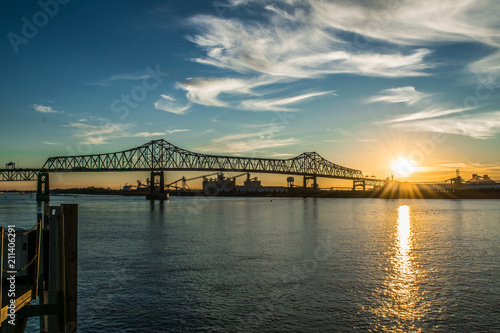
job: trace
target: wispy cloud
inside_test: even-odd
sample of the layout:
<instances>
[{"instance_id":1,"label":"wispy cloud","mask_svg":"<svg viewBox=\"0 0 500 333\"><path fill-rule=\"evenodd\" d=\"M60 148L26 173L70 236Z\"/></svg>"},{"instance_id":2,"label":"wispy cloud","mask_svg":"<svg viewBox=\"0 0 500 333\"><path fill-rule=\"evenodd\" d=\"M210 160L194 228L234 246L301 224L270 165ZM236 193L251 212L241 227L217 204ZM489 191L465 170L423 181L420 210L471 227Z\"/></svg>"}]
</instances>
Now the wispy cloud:
<instances>
[{"instance_id":1,"label":"wispy cloud","mask_svg":"<svg viewBox=\"0 0 500 333\"><path fill-rule=\"evenodd\" d=\"M309 93L291 97L284 98L268 99L264 99L258 100L256 99L246 100L241 103L241 106L243 109L259 111L261 110L272 111L295 111L297 110L285 106L296 103L297 103L310 98L329 94L332 95L337 95L332 91L328 91L324 92L319 92Z\"/></svg>"},{"instance_id":2,"label":"wispy cloud","mask_svg":"<svg viewBox=\"0 0 500 333\"><path fill-rule=\"evenodd\" d=\"M83 139L85 143L94 144L94 145L105 144L109 143L109 139L129 136L126 131L128 129L134 126L133 124L122 124L108 123L101 125L92 125L78 122L76 123L71 123L65 126L77 129L77 131L74 135L75 137Z\"/></svg>"},{"instance_id":3,"label":"wispy cloud","mask_svg":"<svg viewBox=\"0 0 500 333\"><path fill-rule=\"evenodd\" d=\"M411 114L404 115L387 121L379 122L380 124L389 123L396 123L405 122L424 119L428 119L440 117L453 114L461 113L475 109L473 108L458 108L454 109L438 108L431 108L433 109L428 109Z\"/></svg>"},{"instance_id":4,"label":"wispy cloud","mask_svg":"<svg viewBox=\"0 0 500 333\"><path fill-rule=\"evenodd\" d=\"M426 131L453 134L462 135L478 139L485 139L490 138L500 133L500 112L490 112L459 117L433 118L411 121L397 122L390 125L392 127L410 131Z\"/></svg>"},{"instance_id":5,"label":"wispy cloud","mask_svg":"<svg viewBox=\"0 0 500 333\"><path fill-rule=\"evenodd\" d=\"M294 154L286 153L276 153L269 155L269 156L273 158L283 159L290 158L295 156Z\"/></svg>"},{"instance_id":6,"label":"wispy cloud","mask_svg":"<svg viewBox=\"0 0 500 333\"><path fill-rule=\"evenodd\" d=\"M109 137L99 136L97 137L86 137L84 140L85 143L95 145L107 144L110 143L106 140L111 138Z\"/></svg>"},{"instance_id":7,"label":"wispy cloud","mask_svg":"<svg viewBox=\"0 0 500 333\"><path fill-rule=\"evenodd\" d=\"M308 15L296 12L293 21L279 19L279 12L270 10L272 16L269 25L233 19L224 19L203 15L194 16L190 21L201 33L188 39L206 50L207 56L193 59L198 62L222 68L232 69L240 73L260 73L275 76L302 78L320 77L327 74L342 73L350 73L369 76L392 77L420 76L428 74L423 71L433 66L423 62L423 58L429 54L430 50L420 49L404 54L400 52L385 53L363 52L354 49L331 33L330 26L314 19L314 12Z\"/></svg>"},{"instance_id":8,"label":"wispy cloud","mask_svg":"<svg viewBox=\"0 0 500 333\"><path fill-rule=\"evenodd\" d=\"M303 100L328 94L335 95L334 91L318 92L311 92L290 97L268 99L264 98L255 98L255 96L265 96L271 91L265 88L270 85L278 83L290 82L289 78L278 77L278 78L267 75L259 75L259 76L246 79L238 78L191 78L179 83L178 87L186 91L186 96L190 103L203 105L255 111L295 111L295 109L288 108L286 105L297 103ZM168 96L163 95L163 99L162 103L169 105L168 109L183 108L175 105L175 100Z\"/></svg>"},{"instance_id":9,"label":"wispy cloud","mask_svg":"<svg viewBox=\"0 0 500 333\"><path fill-rule=\"evenodd\" d=\"M141 132L133 134L130 136L137 137L153 137L164 136L175 133L180 132L186 132L191 130L189 129L172 129L174 130L169 130L162 132Z\"/></svg>"},{"instance_id":10,"label":"wispy cloud","mask_svg":"<svg viewBox=\"0 0 500 333\"><path fill-rule=\"evenodd\" d=\"M430 46L444 42L461 42L482 43L497 49L497 53L473 64L469 69L476 72L480 66L484 74L496 70L498 78L498 50L500 46L500 27L498 23L500 8L498 1L492 0L470 0L464 1L444 0L436 1L432 0L410 1L361 1L357 2L335 1L322 1L310 0L311 13L317 23L335 30L344 31L356 34L357 45L362 48L374 41L406 46Z\"/></svg>"},{"instance_id":11,"label":"wispy cloud","mask_svg":"<svg viewBox=\"0 0 500 333\"><path fill-rule=\"evenodd\" d=\"M134 73L126 73L122 74L114 75L110 77L96 82L88 83L88 85L90 85L103 86L101 87L107 86L114 82L119 81L134 81L147 79L152 77L149 73L145 72L136 72Z\"/></svg>"},{"instance_id":12,"label":"wispy cloud","mask_svg":"<svg viewBox=\"0 0 500 333\"><path fill-rule=\"evenodd\" d=\"M372 142L380 140L378 139L362 139L346 140L328 139L323 141L326 142L334 143L349 142Z\"/></svg>"},{"instance_id":13,"label":"wispy cloud","mask_svg":"<svg viewBox=\"0 0 500 333\"><path fill-rule=\"evenodd\" d=\"M468 69L476 75L481 83L487 86L492 84L500 78L500 51L498 51L484 58L474 62L468 66Z\"/></svg>"},{"instance_id":14,"label":"wispy cloud","mask_svg":"<svg viewBox=\"0 0 500 333\"><path fill-rule=\"evenodd\" d=\"M49 106L45 106L36 104L33 104L32 106L35 110L36 111L42 113L63 113L63 111L60 111L56 110Z\"/></svg>"},{"instance_id":15,"label":"wispy cloud","mask_svg":"<svg viewBox=\"0 0 500 333\"><path fill-rule=\"evenodd\" d=\"M463 41L482 42L486 44L498 46L498 7L495 0L471 0L463 1L445 0L435 1L431 0L411 1L374 1L370 2L322 1L310 0L310 4L313 9L313 16L320 24L333 28L351 32L370 38L391 42L396 44L415 45L428 45L436 42L449 41Z\"/></svg>"},{"instance_id":16,"label":"wispy cloud","mask_svg":"<svg viewBox=\"0 0 500 333\"><path fill-rule=\"evenodd\" d=\"M404 103L412 105L426 99L430 99L433 95L417 91L414 86L404 86L406 87L401 87L382 90L379 94L366 99L365 98L365 103L383 102L388 103Z\"/></svg>"},{"instance_id":17,"label":"wispy cloud","mask_svg":"<svg viewBox=\"0 0 500 333\"><path fill-rule=\"evenodd\" d=\"M137 137L155 137L167 135L166 134L165 132L140 132L132 135L132 136Z\"/></svg>"},{"instance_id":18,"label":"wispy cloud","mask_svg":"<svg viewBox=\"0 0 500 333\"><path fill-rule=\"evenodd\" d=\"M47 141L43 141L42 143L48 145L57 145L60 143L56 143Z\"/></svg>"},{"instance_id":19,"label":"wispy cloud","mask_svg":"<svg viewBox=\"0 0 500 333\"><path fill-rule=\"evenodd\" d=\"M240 79L228 78L191 78L177 84L179 87L187 92L186 97L193 103L209 106L213 106L226 107L230 105L226 102L223 101L218 97L222 94L251 94L251 88L255 86L255 83Z\"/></svg>"},{"instance_id":20,"label":"wispy cloud","mask_svg":"<svg viewBox=\"0 0 500 333\"><path fill-rule=\"evenodd\" d=\"M269 148L273 148L286 146L294 144L298 142L298 140L292 137L293 138L281 139L266 139L258 138L246 140L236 141L226 141L220 142L216 145L212 144L202 145L198 147L199 151L206 152L234 153L239 153L244 152L255 151L264 149Z\"/></svg>"},{"instance_id":21,"label":"wispy cloud","mask_svg":"<svg viewBox=\"0 0 500 333\"><path fill-rule=\"evenodd\" d=\"M269 128L264 128L259 132L233 134L214 139L207 143L199 146L195 149L204 152L233 153L237 153L262 150L269 148L273 148L286 146L294 144L298 142L298 140L294 138L276 139L274 135L279 129L271 127Z\"/></svg>"},{"instance_id":22,"label":"wispy cloud","mask_svg":"<svg viewBox=\"0 0 500 333\"><path fill-rule=\"evenodd\" d=\"M80 130L75 136L80 137L86 137L100 135L116 133L120 133L129 128L133 126L132 124L119 124L109 123L102 125L93 125L82 123L69 123L68 127L76 128Z\"/></svg>"},{"instance_id":23,"label":"wispy cloud","mask_svg":"<svg viewBox=\"0 0 500 333\"><path fill-rule=\"evenodd\" d=\"M261 16L259 20L253 20L237 18L224 18L206 15L196 15L187 21L198 31L187 38L204 50L205 54L192 60L196 62L224 69L229 69L239 74L239 78L190 78L178 83L178 88L185 90L187 98L192 104L257 111L291 111L286 105L304 99L324 95L322 91L300 93L283 90L279 98L269 96L269 92L260 88L266 85L284 85L298 80L319 78L334 74L352 74L365 76L395 78L404 77L427 76L435 64L425 60L431 51L421 46L415 48L407 47L388 47L376 49L361 49L353 45L352 41L346 41L343 31L353 31L349 26L332 29L332 23L321 15L323 1L283 1L250 0L246 1L230 1L219 5L226 8L257 2L265 9L256 13ZM357 8L358 17L363 5ZM166 111L176 108L169 105ZM231 8L226 13L231 16Z\"/></svg>"},{"instance_id":24,"label":"wispy cloud","mask_svg":"<svg viewBox=\"0 0 500 333\"><path fill-rule=\"evenodd\" d=\"M478 42L500 49L500 29L497 18L500 13L498 3L493 0L470 0L458 2L454 0L391 1L377 1L267 0L230 0L217 4L225 8L226 18L197 14L188 21L197 30L188 39L204 50L205 55L192 59L199 63L231 70L244 76L239 79L190 79L178 85L187 92L187 98L193 103L210 106L231 107L221 96L235 94L240 101L240 108L254 110L257 105L245 95L256 93L252 80L258 76L294 80L319 78L334 74L351 74L376 77L399 78L431 75L433 69L439 65L429 60L432 46L444 42ZM381 95L372 97L368 102L406 103L411 105L431 96L417 91L412 87L402 87L384 91ZM468 66L471 71L484 73L499 72L499 52ZM235 14L231 19L231 7L247 5L255 2L262 10L254 12L258 19L243 19ZM262 110L277 108L275 106L261 102ZM265 93L259 92L257 97L265 99ZM275 84L284 83L277 80Z\"/></svg>"},{"instance_id":25,"label":"wispy cloud","mask_svg":"<svg viewBox=\"0 0 500 333\"><path fill-rule=\"evenodd\" d=\"M191 104L192 103L188 103L185 105L180 105L178 104L176 99L170 96L163 94L162 94L160 99L154 103L154 107L159 110L165 111L177 114L185 114L186 111L190 108Z\"/></svg>"},{"instance_id":26,"label":"wispy cloud","mask_svg":"<svg viewBox=\"0 0 500 333\"><path fill-rule=\"evenodd\" d=\"M130 129L136 126L136 125L128 123L115 123L105 122L99 125L95 125L79 122L73 122L64 126L76 129L75 130L74 137L81 138L84 142L97 145L102 144L107 144L112 139L134 137L141 137L145 138L158 137L162 137L176 133L190 131L190 129L171 129L163 131L150 132L144 131L143 132L131 133Z\"/></svg>"}]
</instances>

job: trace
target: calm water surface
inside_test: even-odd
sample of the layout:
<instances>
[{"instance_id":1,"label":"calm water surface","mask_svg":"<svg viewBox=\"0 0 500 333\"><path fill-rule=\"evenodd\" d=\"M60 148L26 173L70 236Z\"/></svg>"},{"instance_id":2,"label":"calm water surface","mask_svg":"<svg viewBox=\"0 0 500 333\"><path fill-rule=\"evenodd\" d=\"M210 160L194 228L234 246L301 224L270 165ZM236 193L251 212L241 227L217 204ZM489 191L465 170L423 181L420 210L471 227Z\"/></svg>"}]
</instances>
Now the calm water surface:
<instances>
[{"instance_id":1,"label":"calm water surface","mask_svg":"<svg viewBox=\"0 0 500 333\"><path fill-rule=\"evenodd\" d=\"M51 204L78 203L80 212L79 233L79 332L414 332L500 332L500 202L496 200L415 200L276 198L231 198L173 197L169 202L152 204L140 197L100 196L53 196ZM29 195L0 194L0 225L14 223L20 227L31 227L40 208ZM37 332L35 319L30 319L28 332Z\"/></svg>"}]
</instances>

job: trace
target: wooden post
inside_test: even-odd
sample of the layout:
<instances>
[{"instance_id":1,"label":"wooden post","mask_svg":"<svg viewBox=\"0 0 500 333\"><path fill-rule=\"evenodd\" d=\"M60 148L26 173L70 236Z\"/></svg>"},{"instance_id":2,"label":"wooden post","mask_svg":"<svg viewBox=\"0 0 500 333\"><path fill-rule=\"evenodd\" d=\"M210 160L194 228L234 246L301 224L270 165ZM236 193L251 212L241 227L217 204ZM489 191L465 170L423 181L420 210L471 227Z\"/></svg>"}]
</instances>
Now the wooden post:
<instances>
[{"instance_id":1,"label":"wooden post","mask_svg":"<svg viewBox=\"0 0 500 333\"><path fill-rule=\"evenodd\" d=\"M77 286L78 264L78 204L63 204L62 206L64 219L64 248L65 270L65 291L64 289L65 299L64 309L65 315L65 332L76 333L77 321Z\"/></svg>"},{"instance_id":2,"label":"wooden post","mask_svg":"<svg viewBox=\"0 0 500 333\"><path fill-rule=\"evenodd\" d=\"M48 250L48 255L43 258L48 260L48 270L44 276L45 288L40 290L40 304L51 305L57 304L61 311L54 315L46 315L40 318L40 332L54 332L71 333L76 332L77 318L77 264L78 256L77 252L78 248L77 244L78 232L78 205L72 204L59 206L45 206L45 216L49 218L45 222L45 228L48 227L49 233L48 239L50 243L43 248Z\"/></svg>"},{"instance_id":3,"label":"wooden post","mask_svg":"<svg viewBox=\"0 0 500 333\"><path fill-rule=\"evenodd\" d=\"M39 284L38 288L39 298L39 304L43 305L48 303L48 282L50 278L49 271L49 262L50 226L50 208L51 208L48 204L44 204L43 208L43 225L41 239L42 237L41 250L40 254L43 256L40 259L41 270ZM40 333L48 332L48 315L40 316Z\"/></svg>"},{"instance_id":4,"label":"wooden post","mask_svg":"<svg viewBox=\"0 0 500 333\"><path fill-rule=\"evenodd\" d=\"M49 261L48 278L47 299L46 297L47 304L60 304L64 302L64 288L65 290L64 279L64 257L63 244L64 220L61 207L51 206L50 209L49 235L50 241L49 246ZM49 315L47 322L47 332L64 332L64 312L57 315Z\"/></svg>"}]
</instances>

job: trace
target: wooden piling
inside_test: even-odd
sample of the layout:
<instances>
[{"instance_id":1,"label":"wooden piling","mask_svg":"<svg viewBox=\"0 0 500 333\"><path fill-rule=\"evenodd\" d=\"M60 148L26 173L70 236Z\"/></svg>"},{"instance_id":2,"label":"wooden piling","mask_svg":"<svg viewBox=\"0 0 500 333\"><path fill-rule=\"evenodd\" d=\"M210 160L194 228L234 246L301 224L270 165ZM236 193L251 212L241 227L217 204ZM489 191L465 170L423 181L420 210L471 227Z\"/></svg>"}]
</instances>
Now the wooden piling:
<instances>
[{"instance_id":1,"label":"wooden piling","mask_svg":"<svg viewBox=\"0 0 500 333\"><path fill-rule=\"evenodd\" d=\"M24 333L28 317L40 316L40 332L77 333L77 275L78 253L78 204L68 204L59 206L53 206L45 205L43 216L44 225L42 231L42 214L38 215L37 223L38 227L36 237L31 237L31 243L35 246L38 259L35 263L36 257L26 266L22 270L26 269L30 264L35 264L30 269L32 281L25 285L21 295L16 295L15 304L15 310L16 314L15 325L6 325L6 320L8 308L4 305L1 316L4 323L0 322L0 333ZM3 250L4 238L2 234L0 245L0 266L3 270L4 255ZM29 304L37 295L39 299L39 305ZM0 282L0 304L2 304L2 286ZM0 270L0 281L3 281L2 270ZM0 227L0 233L4 231L3 227Z\"/></svg>"},{"instance_id":2,"label":"wooden piling","mask_svg":"<svg viewBox=\"0 0 500 333\"><path fill-rule=\"evenodd\" d=\"M64 228L64 244L65 272L65 317L65 332L71 327L76 328L69 333L76 333L77 321L77 295L78 261L78 204L63 204Z\"/></svg>"},{"instance_id":3,"label":"wooden piling","mask_svg":"<svg viewBox=\"0 0 500 333\"><path fill-rule=\"evenodd\" d=\"M64 294L65 286L64 273L65 265L63 244L64 236L64 220L61 207L50 206L49 217L50 215L49 232L49 253L48 262L49 260L48 276L45 276L46 282L48 277L46 296L46 304L64 304ZM46 322L46 327L44 328L44 332L64 332L64 312L54 315L49 315Z\"/></svg>"},{"instance_id":4,"label":"wooden piling","mask_svg":"<svg viewBox=\"0 0 500 333\"><path fill-rule=\"evenodd\" d=\"M40 318L40 332L51 332L76 333L77 317L77 274L78 252L78 205L74 204L67 204L60 207L54 206L45 206L45 214L46 218L45 225L48 230L48 235L49 245L44 247L48 254L44 256L44 261L47 260L46 271L43 277L45 288L40 290L40 304L44 304L49 313Z\"/></svg>"}]
</instances>

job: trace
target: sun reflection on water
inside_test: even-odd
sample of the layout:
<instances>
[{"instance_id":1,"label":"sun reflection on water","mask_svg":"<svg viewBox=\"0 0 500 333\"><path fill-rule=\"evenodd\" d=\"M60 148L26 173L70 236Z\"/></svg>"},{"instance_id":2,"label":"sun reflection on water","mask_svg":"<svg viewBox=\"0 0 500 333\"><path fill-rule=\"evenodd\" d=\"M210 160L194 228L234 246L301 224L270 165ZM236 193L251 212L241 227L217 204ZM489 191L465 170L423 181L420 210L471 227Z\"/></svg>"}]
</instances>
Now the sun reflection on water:
<instances>
[{"instance_id":1,"label":"sun reflection on water","mask_svg":"<svg viewBox=\"0 0 500 333\"><path fill-rule=\"evenodd\" d=\"M410 220L410 207L406 205L398 207L397 234L397 254L395 260L395 262L401 274L407 274L411 272L411 262L409 257L409 253L412 247L411 238L412 234Z\"/></svg>"},{"instance_id":2,"label":"sun reflection on water","mask_svg":"<svg viewBox=\"0 0 500 333\"><path fill-rule=\"evenodd\" d=\"M388 269L388 273L382 287L378 292L383 294L383 299L379 308L375 311L380 319L379 325L384 331L393 332L402 332L419 331L415 325L417 321L421 319L422 315L421 307L422 303L422 296L417 285L419 272L415 264L412 252L414 237L411 216L411 208L407 205L400 205L397 211L397 221L391 250L389 254L390 265Z\"/></svg>"}]
</instances>

